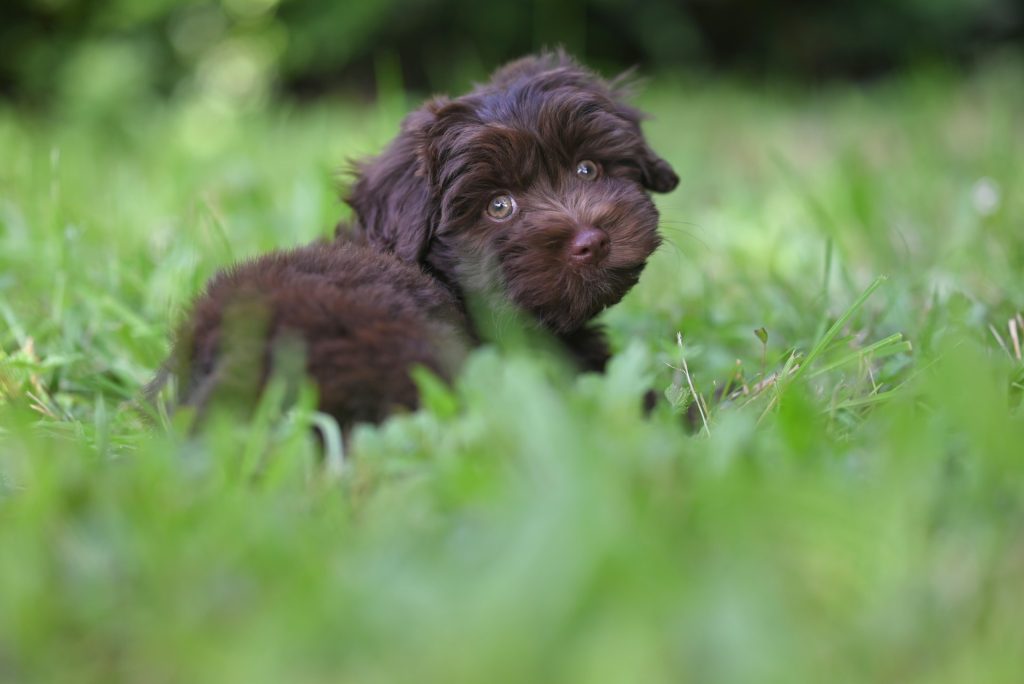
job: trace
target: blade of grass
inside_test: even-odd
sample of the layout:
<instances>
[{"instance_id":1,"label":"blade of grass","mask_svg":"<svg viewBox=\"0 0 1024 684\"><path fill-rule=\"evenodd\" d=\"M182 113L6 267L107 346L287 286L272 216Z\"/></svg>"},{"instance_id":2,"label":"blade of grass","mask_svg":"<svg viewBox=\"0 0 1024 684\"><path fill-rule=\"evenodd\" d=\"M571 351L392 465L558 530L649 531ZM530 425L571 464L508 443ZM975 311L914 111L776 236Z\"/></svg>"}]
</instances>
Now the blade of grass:
<instances>
[{"instance_id":1,"label":"blade of grass","mask_svg":"<svg viewBox=\"0 0 1024 684\"><path fill-rule=\"evenodd\" d=\"M801 362L797 363L798 355L794 352L788 359L773 388L774 394L758 419L758 423L762 422L771 411L780 403L787 388L806 374L809 367L830 345L849 320L881 285L886 280L886 276L879 276L872 284L868 286L854 302L817 341L808 354Z\"/></svg>"},{"instance_id":2,"label":"blade of grass","mask_svg":"<svg viewBox=\"0 0 1024 684\"><path fill-rule=\"evenodd\" d=\"M1008 324L1009 331L1012 342L1013 343L1014 355L1017 360L1022 360L1021 340L1018 332L1017 319L1015 318L1011 318Z\"/></svg>"},{"instance_id":3,"label":"blade of grass","mask_svg":"<svg viewBox=\"0 0 1024 684\"><path fill-rule=\"evenodd\" d=\"M912 351L912 344L908 341L903 339L902 333L896 333L863 348L854 351L818 368L809 374L809 378L817 377L830 371L866 357L870 355L874 357L879 358L899 353Z\"/></svg>"},{"instance_id":4,"label":"blade of grass","mask_svg":"<svg viewBox=\"0 0 1024 684\"><path fill-rule=\"evenodd\" d=\"M818 357L825 351L833 340L852 317L865 303L878 288L887 280L887 276L879 276L872 284L867 287L853 303L835 322L816 343L792 376L780 383L780 392L803 376Z\"/></svg>"},{"instance_id":5,"label":"blade of grass","mask_svg":"<svg viewBox=\"0 0 1024 684\"><path fill-rule=\"evenodd\" d=\"M314 412L310 418L310 422L319 430L323 440L324 458L326 465L326 471L329 477L334 478L339 477L345 473L345 456L341 430L335 419L330 415L320 412Z\"/></svg>"},{"instance_id":6,"label":"blade of grass","mask_svg":"<svg viewBox=\"0 0 1024 684\"><path fill-rule=\"evenodd\" d=\"M863 397L843 401L831 406L827 410L822 412L827 413L834 410L856 408L877 404L888 400L892 398L902 390L903 383L895 388Z\"/></svg>"},{"instance_id":7,"label":"blade of grass","mask_svg":"<svg viewBox=\"0 0 1024 684\"><path fill-rule=\"evenodd\" d=\"M2 316L19 347L23 347L27 340L27 335L23 326L21 326L14 313L5 302L0 301L0 314Z\"/></svg>"},{"instance_id":8,"label":"blade of grass","mask_svg":"<svg viewBox=\"0 0 1024 684\"><path fill-rule=\"evenodd\" d=\"M709 437L711 433L708 424L707 414L701 397L696 391L692 381L692 378L689 372L683 349L682 333L677 332L677 345L679 349L682 366L682 371L687 381L690 391L697 406L703 424L703 428Z\"/></svg>"}]
</instances>

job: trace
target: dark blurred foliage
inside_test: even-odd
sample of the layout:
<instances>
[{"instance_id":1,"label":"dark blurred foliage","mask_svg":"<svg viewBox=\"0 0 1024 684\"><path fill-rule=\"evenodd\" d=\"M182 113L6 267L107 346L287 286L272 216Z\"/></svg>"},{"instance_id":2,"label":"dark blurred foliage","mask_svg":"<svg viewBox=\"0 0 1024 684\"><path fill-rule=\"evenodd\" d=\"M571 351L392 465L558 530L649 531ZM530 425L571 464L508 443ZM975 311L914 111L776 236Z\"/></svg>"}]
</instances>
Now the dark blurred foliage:
<instances>
[{"instance_id":1,"label":"dark blurred foliage","mask_svg":"<svg viewBox=\"0 0 1024 684\"><path fill-rule=\"evenodd\" d=\"M501 62L546 45L562 44L598 68L611 70L637 64L647 72L679 68L725 68L745 73L803 79L871 76L923 61L966 62L995 47L1019 44L1024 33L1024 5L1018 0L863 0L856 2L729 0L490 0L72 0L4 0L0 7L0 92L29 102L48 103L68 97L107 100L129 95L166 94L222 88L225 97L258 101L274 91L310 96L337 89L373 93L380 87L405 87L420 91L457 89Z\"/></svg>"}]
</instances>

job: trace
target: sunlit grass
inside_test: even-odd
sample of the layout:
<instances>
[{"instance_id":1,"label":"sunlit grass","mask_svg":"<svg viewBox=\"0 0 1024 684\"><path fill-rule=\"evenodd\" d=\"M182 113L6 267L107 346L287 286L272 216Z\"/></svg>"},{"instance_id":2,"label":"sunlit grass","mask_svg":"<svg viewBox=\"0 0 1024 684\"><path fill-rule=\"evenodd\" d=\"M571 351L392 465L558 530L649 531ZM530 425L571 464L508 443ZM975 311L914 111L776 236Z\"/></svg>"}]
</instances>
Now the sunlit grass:
<instances>
[{"instance_id":1,"label":"sunlit grass","mask_svg":"<svg viewBox=\"0 0 1024 684\"><path fill-rule=\"evenodd\" d=\"M512 344L475 353L453 389L425 380L425 410L350 434L343 464L335 435L325 469L309 429L318 419L308 393L293 407L269 391L251 424L217 419L195 437L182 414L155 428L127 406L166 355L168 331L207 277L231 260L329 235L341 214L334 181L347 158L377 151L395 131L403 109L393 97L380 109L338 102L236 114L182 103L107 116L44 119L0 109L0 544L0 680L313 681L1020 681L1024 574L1024 361L1024 166L1024 98L1019 67L992 66L969 78L923 73L868 87L802 91L656 79L642 99L653 144L683 177L679 191L659 199L667 241L629 297L604 317L619 353L606 376L573 377L549 358ZM689 426L690 386L703 396L707 425ZM641 398L653 386L669 398L645 418Z\"/></svg>"}]
</instances>

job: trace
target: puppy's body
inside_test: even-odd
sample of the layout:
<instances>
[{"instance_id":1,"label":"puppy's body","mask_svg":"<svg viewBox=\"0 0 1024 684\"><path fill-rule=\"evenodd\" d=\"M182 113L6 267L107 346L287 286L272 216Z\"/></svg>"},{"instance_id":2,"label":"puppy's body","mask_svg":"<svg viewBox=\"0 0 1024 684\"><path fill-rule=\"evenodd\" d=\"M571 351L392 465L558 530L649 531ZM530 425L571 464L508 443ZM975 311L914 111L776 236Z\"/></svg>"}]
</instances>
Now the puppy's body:
<instances>
[{"instance_id":1,"label":"puppy's body","mask_svg":"<svg viewBox=\"0 0 1024 684\"><path fill-rule=\"evenodd\" d=\"M221 327L225 310L240 300L259 299L272 314L266 334L254 336L262 352L264 376L271 344L280 331L289 330L307 346L307 369L321 390L321 408L345 423L382 420L395 406L415 407L417 395L407 372L418 362L448 378L464 346L476 340L478 331L468 313L467 302L514 307L558 339L581 369L603 371L609 352L602 332L590 322L601 310L618 302L634 284L659 242L657 212L648 192L670 192L679 181L669 165L650 149L640 130L641 114L624 103L619 85L605 82L559 51L517 61L496 72L490 82L457 99L436 98L407 117L398 136L380 156L360 164L348 201L355 213L351 226L339 228L339 243L271 255L216 278L197 303L176 344L175 365L184 381L186 401L201 404L210 389L226 385L230 356L247 356L225 348Z\"/></svg>"},{"instance_id":2,"label":"puppy's body","mask_svg":"<svg viewBox=\"0 0 1024 684\"><path fill-rule=\"evenodd\" d=\"M416 408L416 388L408 373L411 368L420 365L449 380L469 348L468 324L450 291L416 267L367 246L340 242L271 253L220 272L211 280L178 331L172 365L184 402L202 410L219 399L250 407L269 374L276 349L295 353L297 345L305 359L305 371L317 382L320 409L334 416L343 427L358 422L378 422L398 408Z\"/></svg>"}]
</instances>

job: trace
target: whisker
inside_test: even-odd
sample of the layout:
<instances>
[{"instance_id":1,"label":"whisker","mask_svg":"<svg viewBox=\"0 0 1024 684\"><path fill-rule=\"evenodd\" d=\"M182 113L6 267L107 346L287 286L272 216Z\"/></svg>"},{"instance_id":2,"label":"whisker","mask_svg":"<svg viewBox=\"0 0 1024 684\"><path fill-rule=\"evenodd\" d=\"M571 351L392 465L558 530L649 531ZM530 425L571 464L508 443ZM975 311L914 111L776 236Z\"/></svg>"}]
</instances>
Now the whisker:
<instances>
[{"instance_id":1,"label":"whisker","mask_svg":"<svg viewBox=\"0 0 1024 684\"><path fill-rule=\"evenodd\" d=\"M683 236L689 238L702 246L706 250L710 251L710 245L706 242L694 232L688 231L675 226L667 225L668 231L666 231L666 226L662 226L660 226L663 241L675 244L671 237L666 233L669 231L676 236Z\"/></svg>"}]
</instances>

